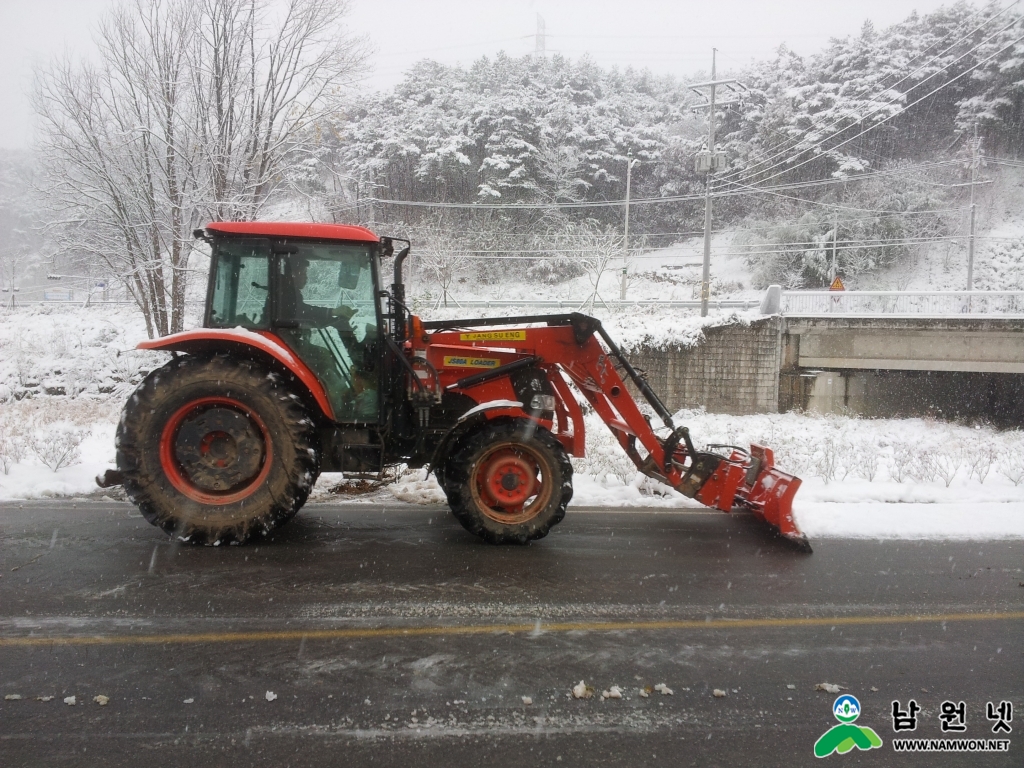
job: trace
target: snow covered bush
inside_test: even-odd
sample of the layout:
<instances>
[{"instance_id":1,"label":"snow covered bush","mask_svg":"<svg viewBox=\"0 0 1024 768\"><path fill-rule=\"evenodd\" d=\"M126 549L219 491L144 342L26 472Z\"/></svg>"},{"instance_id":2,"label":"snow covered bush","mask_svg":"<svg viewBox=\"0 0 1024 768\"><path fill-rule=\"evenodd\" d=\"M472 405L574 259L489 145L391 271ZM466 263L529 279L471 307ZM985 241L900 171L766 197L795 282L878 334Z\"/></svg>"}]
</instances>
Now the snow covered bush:
<instances>
[{"instance_id":1,"label":"snow covered bush","mask_svg":"<svg viewBox=\"0 0 1024 768\"><path fill-rule=\"evenodd\" d=\"M975 438L969 448L971 458L969 476L975 476L983 485L998 457L998 448L990 441L979 438Z\"/></svg>"},{"instance_id":2,"label":"snow covered bush","mask_svg":"<svg viewBox=\"0 0 1024 768\"><path fill-rule=\"evenodd\" d=\"M867 439L859 439L852 443L849 458L851 469L854 475L870 482L874 481L878 471L879 463L878 446Z\"/></svg>"},{"instance_id":3,"label":"snow covered bush","mask_svg":"<svg viewBox=\"0 0 1024 768\"><path fill-rule=\"evenodd\" d=\"M1024 443L1019 441L1014 443L1009 442L997 461L998 472L1012 482L1015 487L1024 481Z\"/></svg>"},{"instance_id":4,"label":"snow covered bush","mask_svg":"<svg viewBox=\"0 0 1024 768\"><path fill-rule=\"evenodd\" d=\"M143 351L132 349L109 349L107 353L109 375L114 383L113 391L121 396L126 397L131 393L142 379L149 366L153 364L152 355Z\"/></svg>"},{"instance_id":5,"label":"snow covered bush","mask_svg":"<svg viewBox=\"0 0 1024 768\"><path fill-rule=\"evenodd\" d=\"M10 438L0 430L0 469L5 475L9 473L11 466L15 463L12 456L8 445Z\"/></svg>"},{"instance_id":6,"label":"snow covered bush","mask_svg":"<svg viewBox=\"0 0 1024 768\"><path fill-rule=\"evenodd\" d=\"M814 461L815 474L827 484L833 480L845 480L851 473L855 473L860 462L864 460L863 453L867 450L872 461L877 465L876 450L874 446L866 446L848 433L843 422L831 416L826 421L826 427L823 432L824 436L817 443ZM868 479L873 479L874 471Z\"/></svg>"},{"instance_id":7,"label":"snow covered bush","mask_svg":"<svg viewBox=\"0 0 1024 768\"><path fill-rule=\"evenodd\" d=\"M11 467L24 459L26 446L22 430L17 420L11 417L9 413L0 412L0 469L5 475L9 474ZM3 409L8 412L12 409Z\"/></svg>"},{"instance_id":8,"label":"snow covered bush","mask_svg":"<svg viewBox=\"0 0 1024 768\"><path fill-rule=\"evenodd\" d=\"M28 438L28 445L33 454L44 464L54 472L66 467L79 463L81 458L80 447L83 440L91 434L89 430L76 429L65 425L51 424L37 431Z\"/></svg>"},{"instance_id":9,"label":"snow covered bush","mask_svg":"<svg viewBox=\"0 0 1024 768\"><path fill-rule=\"evenodd\" d=\"M20 437L12 434L3 432L0 425L0 469L5 475L9 474L11 467L22 459L24 454L24 447Z\"/></svg>"},{"instance_id":10,"label":"snow covered bush","mask_svg":"<svg viewBox=\"0 0 1024 768\"><path fill-rule=\"evenodd\" d=\"M992 242L985 247L979 260L975 288L982 290L1024 290L1024 277L1020 268L1021 263L1024 259L1024 235L1015 238Z\"/></svg>"},{"instance_id":11,"label":"snow covered bush","mask_svg":"<svg viewBox=\"0 0 1024 768\"><path fill-rule=\"evenodd\" d=\"M943 445L932 454L932 463L935 475L942 479L946 487L950 486L964 462L965 456L963 446L959 443Z\"/></svg>"},{"instance_id":12,"label":"snow covered bush","mask_svg":"<svg viewBox=\"0 0 1024 768\"><path fill-rule=\"evenodd\" d=\"M526 271L527 277L533 281L538 281L548 284L556 284L569 281L585 274L586 270L579 260L562 256L557 255L547 258L541 258L531 262Z\"/></svg>"},{"instance_id":13,"label":"snow covered bush","mask_svg":"<svg viewBox=\"0 0 1024 768\"><path fill-rule=\"evenodd\" d=\"M637 478L638 470L601 420L594 412L585 416L586 434L586 458L581 459L573 458L574 472L589 475L599 482L626 485L632 484Z\"/></svg>"},{"instance_id":14,"label":"snow covered bush","mask_svg":"<svg viewBox=\"0 0 1024 768\"><path fill-rule=\"evenodd\" d=\"M913 478L916 459L916 446L902 441L894 441L892 447L893 451L889 461L890 478L901 484L908 479Z\"/></svg>"},{"instance_id":15,"label":"snow covered bush","mask_svg":"<svg viewBox=\"0 0 1024 768\"><path fill-rule=\"evenodd\" d=\"M842 438L837 434L827 434L819 445L818 450L815 455L815 472L826 484L835 479L839 465L842 448Z\"/></svg>"}]
</instances>

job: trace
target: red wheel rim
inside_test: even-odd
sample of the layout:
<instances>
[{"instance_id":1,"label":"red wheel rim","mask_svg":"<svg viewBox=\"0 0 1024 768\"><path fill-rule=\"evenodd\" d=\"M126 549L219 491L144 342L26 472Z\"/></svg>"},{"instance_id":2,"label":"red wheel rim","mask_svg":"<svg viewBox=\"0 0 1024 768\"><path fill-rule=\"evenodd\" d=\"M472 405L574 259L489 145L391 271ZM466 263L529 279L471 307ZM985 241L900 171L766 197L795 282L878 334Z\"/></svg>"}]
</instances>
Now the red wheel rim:
<instances>
[{"instance_id":1,"label":"red wheel rim","mask_svg":"<svg viewBox=\"0 0 1024 768\"><path fill-rule=\"evenodd\" d=\"M253 410L237 400L224 397L197 398L180 408L166 421L160 437L160 458L162 469L173 487L189 499L208 505L225 505L240 501L252 495L264 483L272 465L272 447L265 424Z\"/></svg>"},{"instance_id":2,"label":"red wheel rim","mask_svg":"<svg viewBox=\"0 0 1024 768\"><path fill-rule=\"evenodd\" d=\"M544 457L526 445L515 443L503 443L493 447L475 462L471 487L474 499L485 516L501 524L512 525L523 523L535 517L547 504L551 496L550 470Z\"/></svg>"}]
</instances>

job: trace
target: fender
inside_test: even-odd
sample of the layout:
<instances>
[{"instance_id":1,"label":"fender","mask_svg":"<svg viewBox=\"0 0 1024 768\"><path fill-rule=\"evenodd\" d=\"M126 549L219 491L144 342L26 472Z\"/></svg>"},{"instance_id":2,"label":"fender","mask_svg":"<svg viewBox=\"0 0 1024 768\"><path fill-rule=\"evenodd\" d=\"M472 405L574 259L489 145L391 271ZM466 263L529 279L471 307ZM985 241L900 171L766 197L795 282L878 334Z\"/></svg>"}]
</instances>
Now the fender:
<instances>
[{"instance_id":1,"label":"fender","mask_svg":"<svg viewBox=\"0 0 1024 768\"><path fill-rule=\"evenodd\" d=\"M479 404L465 412L457 421L444 435L435 448L427 464L432 471L437 468L440 460L466 431L474 429L481 422L473 418L483 416L483 421L490 421L497 418L524 419L532 421L543 426L542 422L527 412L523 410L523 402L508 400L494 400Z\"/></svg>"},{"instance_id":2,"label":"fender","mask_svg":"<svg viewBox=\"0 0 1024 768\"><path fill-rule=\"evenodd\" d=\"M273 359L293 374L308 390L324 416L334 421L334 414L325 389L311 369L277 336L269 332L256 332L241 328L221 329L201 328L174 334L157 339L144 341L136 345L138 349L182 352L192 354L213 350L224 349L225 345L236 345L256 351Z\"/></svg>"}]
</instances>

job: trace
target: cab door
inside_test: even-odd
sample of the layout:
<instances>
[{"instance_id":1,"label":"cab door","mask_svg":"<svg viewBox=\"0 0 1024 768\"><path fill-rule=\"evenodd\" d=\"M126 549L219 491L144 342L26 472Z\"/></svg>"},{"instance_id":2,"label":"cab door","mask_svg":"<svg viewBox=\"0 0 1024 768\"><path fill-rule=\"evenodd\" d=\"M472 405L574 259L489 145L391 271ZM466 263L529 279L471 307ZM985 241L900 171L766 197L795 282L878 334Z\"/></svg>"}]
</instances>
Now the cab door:
<instances>
[{"instance_id":1,"label":"cab door","mask_svg":"<svg viewBox=\"0 0 1024 768\"><path fill-rule=\"evenodd\" d=\"M380 422L381 376L380 318L376 300L373 245L282 241L274 244L273 290L274 294L274 330L317 376L325 388L337 422L371 424Z\"/></svg>"}]
</instances>

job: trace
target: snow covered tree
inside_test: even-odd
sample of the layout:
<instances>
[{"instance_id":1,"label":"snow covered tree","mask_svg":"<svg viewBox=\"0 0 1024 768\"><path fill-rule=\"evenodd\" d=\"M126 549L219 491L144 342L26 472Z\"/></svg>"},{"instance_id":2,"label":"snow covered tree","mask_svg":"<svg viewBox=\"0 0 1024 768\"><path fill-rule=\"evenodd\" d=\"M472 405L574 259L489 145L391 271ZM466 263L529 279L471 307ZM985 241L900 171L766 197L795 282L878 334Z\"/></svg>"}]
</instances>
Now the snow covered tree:
<instances>
[{"instance_id":1,"label":"snow covered tree","mask_svg":"<svg viewBox=\"0 0 1024 768\"><path fill-rule=\"evenodd\" d=\"M211 220L255 218L284 179L283 161L308 126L334 107L341 90L359 69L364 46L339 27L348 4L332 0L130 0L109 12L98 29L96 62L59 59L38 74L34 97L43 132L40 150L49 198L59 221L57 245L69 257L99 265L122 283L144 314L151 337L180 330L183 324L193 229Z\"/></svg>"},{"instance_id":2,"label":"snow covered tree","mask_svg":"<svg viewBox=\"0 0 1024 768\"><path fill-rule=\"evenodd\" d=\"M1019 155L1024 148L1024 38L1024 16L1019 16L991 39L980 44L976 57L983 64L971 75L974 93L960 102L957 117L957 124L965 132L971 131L975 121L984 133L990 136L993 149Z\"/></svg>"}]
</instances>

